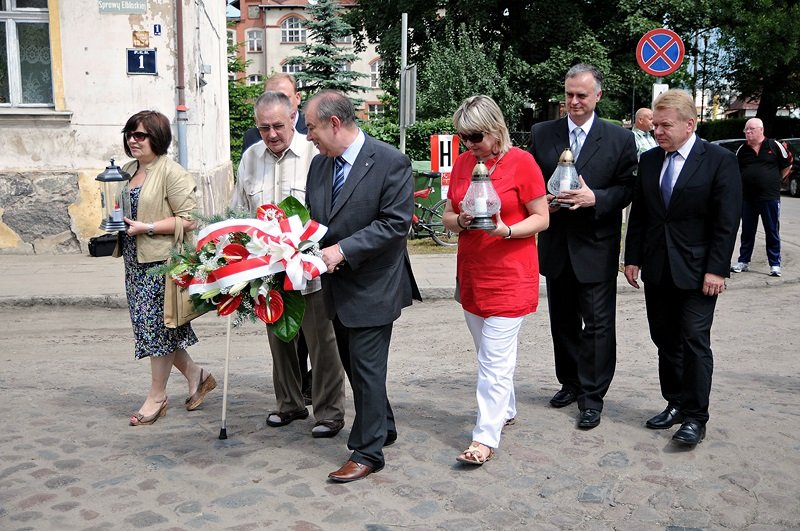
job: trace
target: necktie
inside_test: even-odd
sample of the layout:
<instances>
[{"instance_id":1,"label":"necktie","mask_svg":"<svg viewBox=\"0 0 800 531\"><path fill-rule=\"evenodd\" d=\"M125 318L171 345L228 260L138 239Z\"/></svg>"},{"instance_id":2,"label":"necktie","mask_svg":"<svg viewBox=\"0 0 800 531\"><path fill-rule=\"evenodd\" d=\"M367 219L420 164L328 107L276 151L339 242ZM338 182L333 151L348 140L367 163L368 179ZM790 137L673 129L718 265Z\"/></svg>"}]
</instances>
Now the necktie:
<instances>
[{"instance_id":1,"label":"necktie","mask_svg":"<svg viewBox=\"0 0 800 531\"><path fill-rule=\"evenodd\" d=\"M331 206L334 206L337 198L345 182L345 175L344 171L346 162L344 158L340 156L335 158L334 171L334 175L331 198Z\"/></svg>"},{"instance_id":2,"label":"necktie","mask_svg":"<svg viewBox=\"0 0 800 531\"><path fill-rule=\"evenodd\" d=\"M573 155L573 160L577 160L582 146L584 133L581 127L576 127L572 132L573 140L571 148Z\"/></svg>"},{"instance_id":3,"label":"necktie","mask_svg":"<svg viewBox=\"0 0 800 531\"><path fill-rule=\"evenodd\" d=\"M669 205L673 187L673 181L674 161L679 152L675 151L667 154L667 166L662 177L660 188L662 197L665 207Z\"/></svg>"}]
</instances>

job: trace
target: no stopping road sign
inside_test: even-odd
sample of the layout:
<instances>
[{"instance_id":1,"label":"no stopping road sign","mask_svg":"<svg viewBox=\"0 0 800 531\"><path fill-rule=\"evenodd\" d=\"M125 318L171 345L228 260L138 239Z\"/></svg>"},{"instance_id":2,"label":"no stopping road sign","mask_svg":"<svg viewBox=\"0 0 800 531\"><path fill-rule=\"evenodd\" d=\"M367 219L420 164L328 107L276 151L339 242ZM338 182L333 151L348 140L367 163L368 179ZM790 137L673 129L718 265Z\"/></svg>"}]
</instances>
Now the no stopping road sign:
<instances>
[{"instance_id":1,"label":"no stopping road sign","mask_svg":"<svg viewBox=\"0 0 800 531\"><path fill-rule=\"evenodd\" d=\"M640 67L649 74L659 77L668 75L676 71L680 66L685 54L684 43L676 33L668 29L660 28L649 31L641 38L637 46L636 58Z\"/></svg>"}]
</instances>

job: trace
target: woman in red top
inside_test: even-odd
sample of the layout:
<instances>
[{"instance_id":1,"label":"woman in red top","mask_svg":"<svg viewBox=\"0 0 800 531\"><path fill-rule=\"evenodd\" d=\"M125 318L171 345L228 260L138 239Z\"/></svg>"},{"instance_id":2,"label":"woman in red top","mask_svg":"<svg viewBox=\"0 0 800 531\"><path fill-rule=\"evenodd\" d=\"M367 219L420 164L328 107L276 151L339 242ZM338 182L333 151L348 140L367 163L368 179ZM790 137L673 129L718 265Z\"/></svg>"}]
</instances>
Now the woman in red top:
<instances>
[{"instance_id":1,"label":"woman in red top","mask_svg":"<svg viewBox=\"0 0 800 531\"><path fill-rule=\"evenodd\" d=\"M470 446L456 460L479 466L492 457L498 445L503 426L513 423L516 413L513 379L516 361L518 333L524 317L536 310L538 302L539 274L535 235L549 227L549 217L545 186L541 171L530 154L511 145L509 133L500 109L490 97L481 95L467 98L455 113L453 119L455 127L468 150L458 157L453 168L444 217L445 227L459 234L457 261L457 284L466 322L475 343L478 362L477 401L478 415ZM473 168L480 159L489 170L492 183L501 200L501 208L495 219L497 227L493 230L467 230L473 218L462 210L462 201L469 187Z\"/></svg>"}]
</instances>

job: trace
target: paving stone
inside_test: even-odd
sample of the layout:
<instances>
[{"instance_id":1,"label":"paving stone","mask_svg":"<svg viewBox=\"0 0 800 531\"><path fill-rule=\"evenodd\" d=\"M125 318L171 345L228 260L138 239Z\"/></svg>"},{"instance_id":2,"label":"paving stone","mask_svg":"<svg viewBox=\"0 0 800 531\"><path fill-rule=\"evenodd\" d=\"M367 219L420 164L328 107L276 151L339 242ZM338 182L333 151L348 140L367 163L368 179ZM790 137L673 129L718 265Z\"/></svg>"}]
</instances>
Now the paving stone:
<instances>
[{"instance_id":1,"label":"paving stone","mask_svg":"<svg viewBox=\"0 0 800 531\"><path fill-rule=\"evenodd\" d=\"M94 489L103 489L123 484L135 478L135 475L130 474L123 475L114 477L92 483L91 486Z\"/></svg>"},{"instance_id":2,"label":"paving stone","mask_svg":"<svg viewBox=\"0 0 800 531\"><path fill-rule=\"evenodd\" d=\"M72 476L60 476L58 477L52 478L45 481L44 485L49 488L54 489L59 489L71 484L79 481L79 478Z\"/></svg>"},{"instance_id":3,"label":"paving stone","mask_svg":"<svg viewBox=\"0 0 800 531\"><path fill-rule=\"evenodd\" d=\"M18 472L32 468L34 468L38 465L29 462L27 463L20 463L16 465L3 469L0 473L0 480L5 478L13 475Z\"/></svg>"},{"instance_id":4,"label":"paving stone","mask_svg":"<svg viewBox=\"0 0 800 531\"><path fill-rule=\"evenodd\" d=\"M598 462L598 465L602 467L612 467L621 468L629 466L630 460L627 454L621 451L613 451L615 452L610 452L602 456Z\"/></svg>"},{"instance_id":5,"label":"paving stone","mask_svg":"<svg viewBox=\"0 0 800 531\"><path fill-rule=\"evenodd\" d=\"M605 485L591 485L584 487L576 499L580 502L587 503L603 503L609 497L610 487Z\"/></svg>"},{"instance_id":6,"label":"paving stone","mask_svg":"<svg viewBox=\"0 0 800 531\"><path fill-rule=\"evenodd\" d=\"M575 489L580 485L580 481L575 477L571 475L563 475L547 479L544 483L540 491L540 496L547 498L554 496L558 493L566 490Z\"/></svg>"},{"instance_id":7,"label":"paving stone","mask_svg":"<svg viewBox=\"0 0 800 531\"><path fill-rule=\"evenodd\" d=\"M76 469L80 467L84 464L84 461L80 459L70 459L68 460L60 460L53 463L56 468L60 470L71 470Z\"/></svg>"},{"instance_id":8,"label":"paving stone","mask_svg":"<svg viewBox=\"0 0 800 531\"><path fill-rule=\"evenodd\" d=\"M145 461L148 470L167 469L173 469L176 465L176 461L163 455L154 455L146 458Z\"/></svg>"},{"instance_id":9,"label":"paving stone","mask_svg":"<svg viewBox=\"0 0 800 531\"><path fill-rule=\"evenodd\" d=\"M131 515L125 518L123 521L135 528L142 528L151 527L159 524L163 524L169 521L167 518L157 513L148 510Z\"/></svg>"},{"instance_id":10,"label":"paving stone","mask_svg":"<svg viewBox=\"0 0 800 531\"><path fill-rule=\"evenodd\" d=\"M433 516L440 511L440 506L436 502L431 500L427 500L420 503L416 505L409 509L409 512L420 518L426 519Z\"/></svg>"},{"instance_id":11,"label":"paving stone","mask_svg":"<svg viewBox=\"0 0 800 531\"><path fill-rule=\"evenodd\" d=\"M202 506L200 502L196 501L188 501L177 505L174 510L179 513L190 514L195 514L201 512Z\"/></svg>"},{"instance_id":12,"label":"paving stone","mask_svg":"<svg viewBox=\"0 0 800 531\"><path fill-rule=\"evenodd\" d=\"M22 511L24 512L14 513L9 516L10 520L20 522L26 522L34 520L42 519L42 513L35 511Z\"/></svg>"},{"instance_id":13,"label":"paving stone","mask_svg":"<svg viewBox=\"0 0 800 531\"><path fill-rule=\"evenodd\" d=\"M255 505L274 495L270 492L259 488L240 491L236 493L212 500L211 504L227 508L232 509Z\"/></svg>"},{"instance_id":14,"label":"paving stone","mask_svg":"<svg viewBox=\"0 0 800 531\"><path fill-rule=\"evenodd\" d=\"M85 520L88 521L96 519L99 515L99 513L95 511L87 509L81 509L80 512L81 517Z\"/></svg>"},{"instance_id":15,"label":"paving stone","mask_svg":"<svg viewBox=\"0 0 800 531\"><path fill-rule=\"evenodd\" d=\"M323 518L323 522L330 524L338 524L345 525L350 528L354 528L364 520L365 516L363 509L354 507L337 507L334 511Z\"/></svg>"},{"instance_id":16,"label":"paving stone","mask_svg":"<svg viewBox=\"0 0 800 531\"><path fill-rule=\"evenodd\" d=\"M298 498L314 498L314 492L311 487L308 483L303 483L301 484L293 485L285 490L286 495Z\"/></svg>"},{"instance_id":17,"label":"paving stone","mask_svg":"<svg viewBox=\"0 0 800 531\"><path fill-rule=\"evenodd\" d=\"M448 519L438 524L438 528L447 531L464 531L479 530L483 529L483 524L472 519Z\"/></svg>"},{"instance_id":18,"label":"paving stone","mask_svg":"<svg viewBox=\"0 0 800 531\"><path fill-rule=\"evenodd\" d=\"M78 502L65 502L51 506L51 510L52 509L59 512L66 512L76 508L80 505Z\"/></svg>"}]
</instances>

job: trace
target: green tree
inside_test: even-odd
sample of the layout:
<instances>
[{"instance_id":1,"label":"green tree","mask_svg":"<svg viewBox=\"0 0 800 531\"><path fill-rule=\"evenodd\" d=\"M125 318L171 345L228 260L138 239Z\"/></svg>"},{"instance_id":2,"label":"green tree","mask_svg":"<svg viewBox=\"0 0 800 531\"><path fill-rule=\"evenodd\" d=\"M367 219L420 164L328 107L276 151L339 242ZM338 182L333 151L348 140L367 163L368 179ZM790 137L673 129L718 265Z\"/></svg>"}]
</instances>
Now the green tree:
<instances>
[{"instance_id":1,"label":"green tree","mask_svg":"<svg viewBox=\"0 0 800 531\"><path fill-rule=\"evenodd\" d=\"M350 70L349 65L358 58L354 52L345 51L340 43L353 34L353 28L339 16L340 7L336 0L319 0L310 3L306 11L311 19L307 23L308 36L305 44L297 47L301 55L287 58L286 64L295 65L302 65L302 71L295 73L301 91L312 94L324 89L334 89L347 94L365 90L365 87L358 86L355 81L367 75Z\"/></svg>"},{"instance_id":2,"label":"green tree","mask_svg":"<svg viewBox=\"0 0 800 531\"><path fill-rule=\"evenodd\" d=\"M248 129L254 126L254 114L253 107L256 100L263 90L261 84L248 86L244 80L228 80L229 106L230 150L234 169L238 168L242 150L244 133ZM245 72L247 63L236 54L239 45L234 44L228 47L228 72L237 73Z\"/></svg>"},{"instance_id":3,"label":"green tree","mask_svg":"<svg viewBox=\"0 0 800 531\"><path fill-rule=\"evenodd\" d=\"M452 115L465 98L478 94L490 95L500 106L509 127L513 130L521 121L521 110L525 101L523 96L510 85L511 72L523 78L529 68L515 56L503 57L498 42L484 43L463 24L457 29L447 27L444 34L432 44L430 57L422 63L418 79L417 100L417 114L420 119L429 119ZM504 73L499 70L499 64L507 65ZM463 50L470 50L466 55Z\"/></svg>"},{"instance_id":4,"label":"green tree","mask_svg":"<svg viewBox=\"0 0 800 531\"><path fill-rule=\"evenodd\" d=\"M800 32L797 27L800 16L800 4L795 0L761 0L757 1L733 0L720 0L714 4L713 20L721 35L721 45L725 52L729 68L729 75L733 88L744 98L756 98L760 99L757 116L763 120L768 131L773 123L777 109L786 104L796 105L800 104Z\"/></svg>"}]
</instances>

